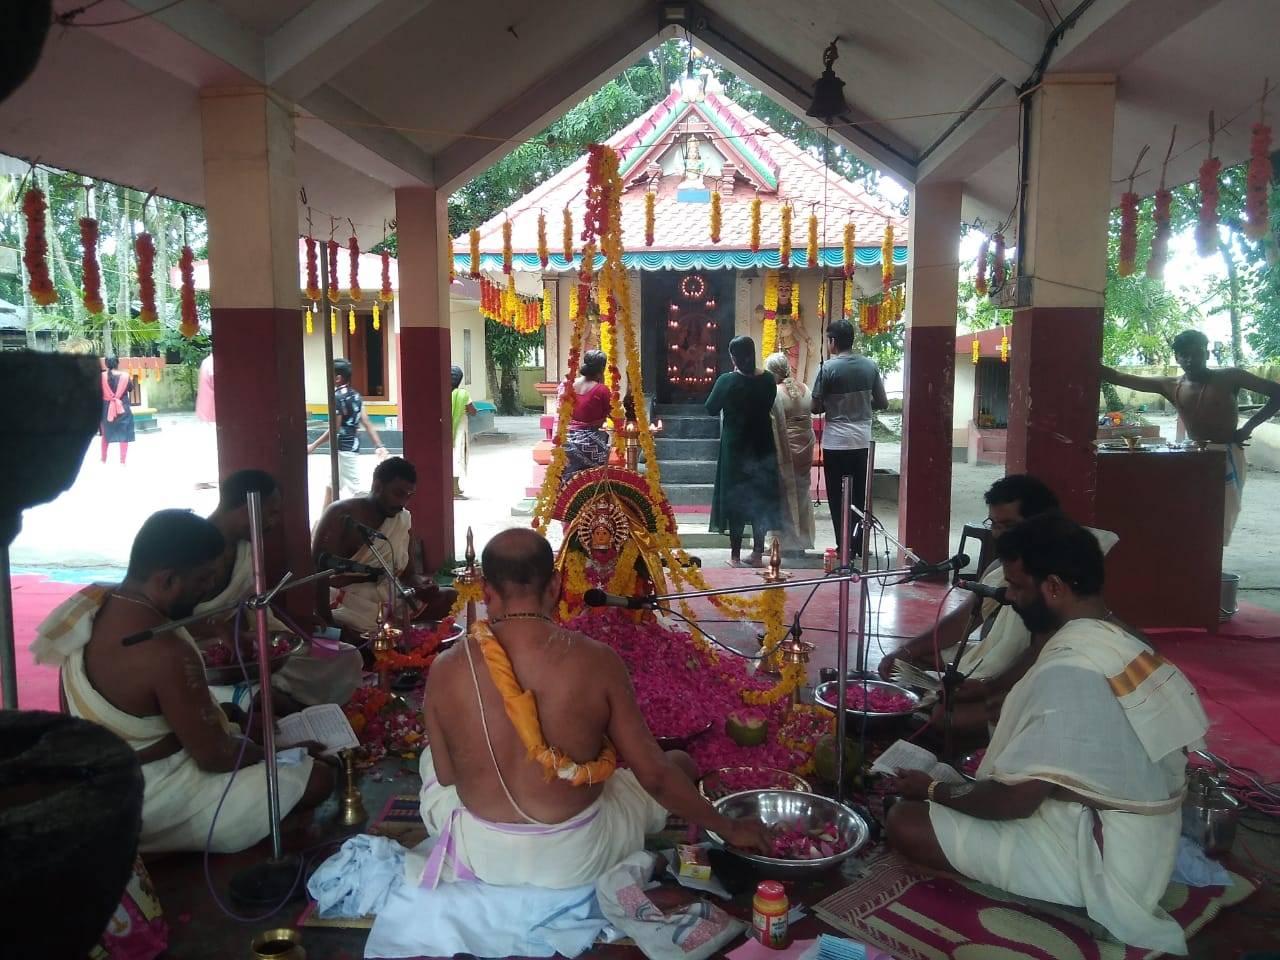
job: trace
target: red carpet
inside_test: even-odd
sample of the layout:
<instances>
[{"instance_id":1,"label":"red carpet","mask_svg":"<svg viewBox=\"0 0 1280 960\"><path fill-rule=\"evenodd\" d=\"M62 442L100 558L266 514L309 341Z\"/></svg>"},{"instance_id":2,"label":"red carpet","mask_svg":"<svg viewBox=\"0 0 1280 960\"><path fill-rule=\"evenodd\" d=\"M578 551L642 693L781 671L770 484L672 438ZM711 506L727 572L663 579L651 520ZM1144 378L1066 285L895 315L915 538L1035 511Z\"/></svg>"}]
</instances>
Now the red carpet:
<instances>
[{"instance_id":1,"label":"red carpet","mask_svg":"<svg viewBox=\"0 0 1280 960\"><path fill-rule=\"evenodd\" d=\"M14 575L11 581L13 599L19 704L22 709L58 711L58 673L56 669L34 665L29 647L34 640L36 628L49 612L63 600L80 589L82 585L55 581L32 575Z\"/></svg>"}]
</instances>

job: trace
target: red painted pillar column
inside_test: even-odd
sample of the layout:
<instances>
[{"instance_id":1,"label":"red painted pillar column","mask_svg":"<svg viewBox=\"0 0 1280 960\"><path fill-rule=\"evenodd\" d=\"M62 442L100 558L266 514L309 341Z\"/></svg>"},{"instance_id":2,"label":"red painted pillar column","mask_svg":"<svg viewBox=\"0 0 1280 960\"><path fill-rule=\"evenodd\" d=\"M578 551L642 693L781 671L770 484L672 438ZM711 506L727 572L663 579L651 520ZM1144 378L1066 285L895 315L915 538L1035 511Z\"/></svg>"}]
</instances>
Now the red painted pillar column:
<instances>
[{"instance_id":1,"label":"red painted pillar column","mask_svg":"<svg viewBox=\"0 0 1280 960\"><path fill-rule=\"evenodd\" d=\"M418 489L410 506L415 534L423 541L428 569L435 570L455 556L450 399L450 324L448 270L448 220L445 194L428 187L408 187L395 190L399 272L400 414L403 433L404 456L418 469Z\"/></svg>"},{"instance_id":2,"label":"red painted pillar column","mask_svg":"<svg viewBox=\"0 0 1280 960\"><path fill-rule=\"evenodd\" d=\"M217 432L220 476L245 468L267 469L285 491L283 522L266 540L267 571L291 570L299 576L311 569L303 373L303 328L299 301L297 185L294 169L293 121L287 107L263 89L206 90L201 97L201 113L214 355L217 374ZM305 610L311 602L310 594L294 609ZM288 595L296 604L304 590Z\"/></svg>"},{"instance_id":3,"label":"red painted pillar column","mask_svg":"<svg viewBox=\"0 0 1280 960\"><path fill-rule=\"evenodd\" d=\"M1093 520L1096 483L1096 425L1099 407L1101 342L1106 275L1106 241L1111 198L1112 137L1116 84L1113 76L1049 75L1033 96L1029 126L1027 194L1024 199L1023 235L1018 238L1018 272L1030 288L1030 306L1016 310L1012 335L1007 471L1034 474L1055 490L1066 512L1084 524Z\"/></svg>"},{"instance_id":4,"label":"red painted pillar column","mask_svg":"<svg viewBox=\"0 0 1280 960\"><path fill-rule=\"evenodd\" d=\"M958 284L956 262L960 236L962 185L953 181L916 185L912 195L907 280L907 327L905 341L904 392L899 503L899 539L927 561L939 561L950 554L950 514L952 467L954 371Z\"/></svg>"}]
</instances>

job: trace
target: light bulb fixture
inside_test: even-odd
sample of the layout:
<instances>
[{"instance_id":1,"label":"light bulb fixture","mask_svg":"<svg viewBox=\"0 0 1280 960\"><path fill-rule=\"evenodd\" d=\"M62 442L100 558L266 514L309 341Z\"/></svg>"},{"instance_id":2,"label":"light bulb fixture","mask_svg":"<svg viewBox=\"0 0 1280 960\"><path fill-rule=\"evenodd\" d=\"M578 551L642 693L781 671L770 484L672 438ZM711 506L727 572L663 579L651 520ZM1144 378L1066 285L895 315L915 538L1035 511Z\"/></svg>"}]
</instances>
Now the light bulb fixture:
<instances>
[{"instance_id":1,"label":"light bulb fixture","mask_svg":"<svg viewBox=\"0 0 1280 960\"><path fill-rule=\"evenodd\" d=\"M833 65L838 57L837 40L833 40L823 53L824 71L814 84L814 94L805 115L823 120L829 124L833 118L847 111L848 107L843 94L844 82L834 74Z\"/></svg>"}]
</instances>

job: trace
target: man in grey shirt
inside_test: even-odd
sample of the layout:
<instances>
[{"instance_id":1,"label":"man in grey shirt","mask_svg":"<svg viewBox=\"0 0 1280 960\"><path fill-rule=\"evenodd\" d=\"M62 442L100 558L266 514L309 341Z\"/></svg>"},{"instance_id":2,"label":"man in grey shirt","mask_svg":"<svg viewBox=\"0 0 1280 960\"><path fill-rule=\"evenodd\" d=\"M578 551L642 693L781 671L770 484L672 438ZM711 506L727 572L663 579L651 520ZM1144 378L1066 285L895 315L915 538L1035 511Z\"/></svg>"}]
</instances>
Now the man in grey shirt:
<instances>
[{"instance_id":1,"label":"man in grey shirt","mask_svg":"<svg viewBox=\"0 0 1280 960\"><path fill-rule=\"evenodd\" d=\"M827 414L822 437L824 472L829 507L837 544L841 541L841 497L843 478L848 475L853 479L852 504L860 511L864 509L868 455L874 411L887 409L888 401L880 372L872 360L853 352L854 328L848 320L840 319L830 323L826 332L826 342L829 359L822 363L812 390L812 409L815 414ZM851 553L857 553L860 533L856 517L852 516Z\"/></svg>"}]
</instances>

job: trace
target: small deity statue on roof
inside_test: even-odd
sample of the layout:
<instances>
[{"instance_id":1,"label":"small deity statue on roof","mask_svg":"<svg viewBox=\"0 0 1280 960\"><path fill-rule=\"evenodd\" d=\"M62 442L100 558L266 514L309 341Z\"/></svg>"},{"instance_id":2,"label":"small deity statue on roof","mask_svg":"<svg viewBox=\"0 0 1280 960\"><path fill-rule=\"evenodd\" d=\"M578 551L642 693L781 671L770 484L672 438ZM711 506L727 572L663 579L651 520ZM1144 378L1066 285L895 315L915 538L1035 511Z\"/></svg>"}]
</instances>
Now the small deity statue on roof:
<instances>
[{"instance_id":1,"label":"small deity statue on roof","mask_svg":"<svg viewBox=\"0 0 1280 960\"><path fill-rule=\"evenodd\" d=\"M681 186L692 186L701 189L704 185L705 164L701 157L697 139L691 135L686 142L684 154L684 180Z\"/></svg>"}]
</instances>

